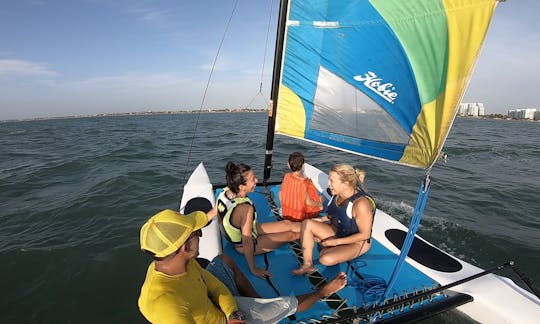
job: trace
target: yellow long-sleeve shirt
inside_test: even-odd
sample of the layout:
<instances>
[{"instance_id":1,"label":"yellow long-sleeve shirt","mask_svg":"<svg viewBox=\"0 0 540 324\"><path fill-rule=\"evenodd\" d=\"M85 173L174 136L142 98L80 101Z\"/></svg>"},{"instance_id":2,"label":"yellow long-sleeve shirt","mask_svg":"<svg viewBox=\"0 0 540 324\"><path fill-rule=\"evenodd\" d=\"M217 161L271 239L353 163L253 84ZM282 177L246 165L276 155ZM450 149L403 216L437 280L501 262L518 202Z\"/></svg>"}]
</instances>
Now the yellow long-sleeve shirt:
<instances>
[{"instance_id":1,"label":"yellow long-sleeve shirt","mask_svg":"<svg viewBox=\"0 0 540 324\"><path fill-rule=\"evenodd\" d=\"M189 261L186 273L171 276L155 270L155 262L151 263L148 269L145 281L142 287L138 303L141 313L151 322L155 324L162 323L225 323L230 314L237 309L236 301L224 284L203 268L194 260Z\"/></svg>"}]
</instances>

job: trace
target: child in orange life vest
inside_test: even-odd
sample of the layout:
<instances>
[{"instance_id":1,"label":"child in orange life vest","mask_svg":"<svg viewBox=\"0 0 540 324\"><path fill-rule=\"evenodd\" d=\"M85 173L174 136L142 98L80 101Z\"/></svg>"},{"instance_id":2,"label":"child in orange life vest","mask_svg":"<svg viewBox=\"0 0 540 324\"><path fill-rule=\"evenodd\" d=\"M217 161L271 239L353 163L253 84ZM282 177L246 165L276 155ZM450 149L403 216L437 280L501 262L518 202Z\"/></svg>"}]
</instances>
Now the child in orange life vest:
<instances>
[{"instance_id":1,"label":"child in orange life vest","mask_svg":"<svg viewBox=\"0 0 540 324\"><path fill-rule=\"evenodd\" d=\"M282 210L283 217L292 221L301 221L305 219L317 217L319 213L323 208L321 198L311 179L307 178L303 175L304 157L302 153L298 152L294 152L289 155L288 164L291 172L285 174L279 194Z\"/></svg>"}]
</instances>

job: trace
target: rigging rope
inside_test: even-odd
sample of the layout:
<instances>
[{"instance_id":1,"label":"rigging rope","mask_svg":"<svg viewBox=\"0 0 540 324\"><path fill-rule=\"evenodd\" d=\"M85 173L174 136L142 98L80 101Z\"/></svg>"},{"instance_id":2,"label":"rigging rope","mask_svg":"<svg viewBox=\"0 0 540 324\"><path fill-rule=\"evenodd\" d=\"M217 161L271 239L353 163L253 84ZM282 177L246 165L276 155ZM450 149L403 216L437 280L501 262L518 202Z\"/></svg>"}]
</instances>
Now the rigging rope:
<instances>
[{"instance_id":1,"label":"rigging rope","mask_svg":"<svg viewBox=\"0 0 540 324\"><path fill-rule=\"evenodd\" d=\"M182 183L185 183L192 151L194 142L196 137L196 130L197 132L200 116L205 102L206 96L218 58L220 54L225 38L229 29L230 25L238 4L238 0L236 0L233 5L231 13L228 20L215 56L213 61L208 79L205 88L200 106L199 111L197 115L195 124L194 128L194 132L188 151L187 160L185 165L184 176ZM181 206L181 200L182 194L180 194L177 210L179 211Z\"/></svg>"},{"instance_id":2,"label":"rigging rope","mask_svg":"<svg viewBox=\"0 0 540 324\"><path fill-rule=\"evenodd\" d=\"M199 110L196 119L194 129L194 133L188 150L187 159L185 166L183 183L185 182L188 171L189 164L191 160L191 154L196 136L196 132L198 128L200 116L205 103L206 97L216 64L222 48L226 36L228 32L238 4L238 0L235 0L221 39L215 56L205 88ZM262 93L264 76L264 70L266 62L271 24L273 9L275 1L273 0L270 5L267 27L265 46L261 71L261 78L258 92L246 107L249 107L258 96L264 97ZM177 210L180 211L182 193L180 195ZM265 104L268 105L268 100L265 100Z\"/></svg>"},{"instance_id":3,"label":"rigging rope","mask_svg":"<svg viewBox=\"0 0 540 324\"><path fill-rule=\"evenodd\" d=\"M398 260L390 278L388 284L384 293L379 300L381 304L389 295L396 281L403 264L408 254L414 240L415 235L419 226L428 197L431 186L430 185L430 177L431 168L426 173L426 177L420 187L416 204L405 240L402 247Z\"/></svg>"},{"instance_id":4,"label":"rigging rope","mask_svg":"<svg viewBox=\"0 0 540 324\"><path fill-rule=\"evenodd\" d=\"M348 261L347 272L347 277L348 279L347 286L353 287L360 291L362 298L364 302L374 302L378 301L381 296L385 291L386 284L385 280L379 277L375 276L364 276L359 273L359 269L363 267L367 266L367 263L359 258L357 258L352 260Z\"/></svg>"},{"instance_id":5,"label":"rigging rope","mask_svg":"<svg viewBox=\"0 0 540 324\"><path fill-rule=\"evenodd\" d=\"M259 90L255 95L250 101L246 107L248 109L258 96L261 96L266 106L268 106L268 100L265 100L265 98L263 94L262 94L264 75L265 66L268 48L269 38L271 27L271 22L274 4L275 0L270 3L270 7L268 19L266 36L264 53L263 56L263 61L261 69L261 76L259 84Z\"/></svg>"}]
</instances>

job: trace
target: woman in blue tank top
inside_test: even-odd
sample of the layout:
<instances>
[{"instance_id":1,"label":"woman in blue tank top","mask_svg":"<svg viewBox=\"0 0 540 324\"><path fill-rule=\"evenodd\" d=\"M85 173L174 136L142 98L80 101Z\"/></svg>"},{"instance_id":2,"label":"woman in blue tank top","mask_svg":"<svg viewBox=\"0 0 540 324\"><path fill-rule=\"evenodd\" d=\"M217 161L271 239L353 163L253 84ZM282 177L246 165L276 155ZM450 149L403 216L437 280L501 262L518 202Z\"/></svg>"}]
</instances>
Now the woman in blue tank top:
<instances>
[{"instance_id":1,"label":"woman in blue tank top","mask_svg":"<svg viewBox=\"0 0 540 324\"><path fill-rule=\"evenodd\" d=\"M319 218L303 220L302 225L301 237L303 256L303 265L292 272L296 275L303 275L312 273L316 270L313 264L313 248L318 241L322 248L319 254L319 262L324 265L329 266L353 259L367 252L371 246L371 231L376 207L373 198L365 191L363 186L365 174L364 170L356 170L348 164L338 164L329 171L328 186L333 196L327 207L327 216Z\"/></svg>"}]
</instances>

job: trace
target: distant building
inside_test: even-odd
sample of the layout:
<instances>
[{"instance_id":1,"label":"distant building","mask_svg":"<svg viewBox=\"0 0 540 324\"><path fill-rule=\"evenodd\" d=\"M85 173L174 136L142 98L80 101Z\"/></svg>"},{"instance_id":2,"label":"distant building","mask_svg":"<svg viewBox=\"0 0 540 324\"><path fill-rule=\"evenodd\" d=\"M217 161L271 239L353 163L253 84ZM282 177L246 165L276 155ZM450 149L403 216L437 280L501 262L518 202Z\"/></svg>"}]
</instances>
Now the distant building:
<instances>
[{"instance_id":1,"label":"distant building","mask_svg":"<svg viewBox=\"0 0 540 324\"><path fill-rule=\"evenodd\" d=\"M483 103L461 103L459 107L458 114L458 116L468 116L475 117L484 116L485 114L485 109Z\"/></svg>"},{"instance_id":2,"label":"distant building","mask_svg":"<svg viewBox=\"0 0 540 324\"><path fill-rule=\"evenodd\" d=\"M540 120L540 109L536 108L527 108L525 109L513 109L508 111L508 115L510 118L517 119L525 119L536 120Z\"/></svg>"}]
</instances>

